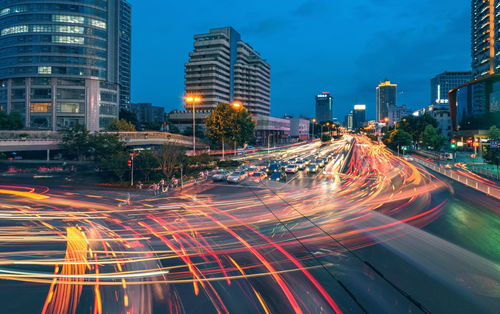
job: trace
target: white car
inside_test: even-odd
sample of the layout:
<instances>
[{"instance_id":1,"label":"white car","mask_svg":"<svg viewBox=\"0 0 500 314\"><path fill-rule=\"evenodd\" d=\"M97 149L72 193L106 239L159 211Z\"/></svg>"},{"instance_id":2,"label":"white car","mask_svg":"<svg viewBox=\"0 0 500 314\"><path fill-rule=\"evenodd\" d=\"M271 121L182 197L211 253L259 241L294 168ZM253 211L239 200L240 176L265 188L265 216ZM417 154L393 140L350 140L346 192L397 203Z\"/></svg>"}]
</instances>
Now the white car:
<instances>
[{"instance_id":1,"label":"white car","mask_svg":"<svg viewBox=\"0 0 500 314\"><path fill-rule=\"evenodd\" d=\"M248 176L248 174L244 171L236 171L232 173L226 179L228 183L237 183L241 182L247 178Z\"/></svg>"},{"instance_id":2,"label":"white car","mask_svg":"<svg viewBox=\"0 0 500 314\"><path fill-rule=\"evenodd\" d=\"M285 171L287 173L297 173L299 171L299 167L297 165L293 164L290 164L286 166Z\"/></svg>"}]
</instances>

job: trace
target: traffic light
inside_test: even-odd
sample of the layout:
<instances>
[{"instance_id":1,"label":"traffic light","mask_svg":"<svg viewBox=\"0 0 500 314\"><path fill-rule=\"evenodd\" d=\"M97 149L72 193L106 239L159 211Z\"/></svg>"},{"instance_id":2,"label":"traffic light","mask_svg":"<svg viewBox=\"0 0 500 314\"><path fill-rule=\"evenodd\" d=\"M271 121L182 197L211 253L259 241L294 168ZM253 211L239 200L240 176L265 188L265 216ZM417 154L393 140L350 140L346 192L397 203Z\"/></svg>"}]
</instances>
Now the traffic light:
<instances>
[{"instance_id":1,"label":"traffic light","mask_svg":"<svg viewBox=\"0 0 500 314\"><path fill-rule=\"evenodd\" d=\"M127 161L128 167L132 167L132 160L128 159L130 160Z\"/></svg>"},{"instance_id":2,"label":"traffic light","mask_svg":"<svg viewBox=\"0 0 500 314\"><path fill-rule=\"evenodd\" d=\"M457 141L454 139L451 140L451 146L450 144L451 149L456 149L457 145L456 146Z\"/></svg>"},{"instance_id":3,"label":"traffic light","mask_svg":"<svg viewBox=\"0 0 500 314\"><path fill-rule=\"evenodd\" d=\"M473 144L473 147L479 147L480 145L479 141L475 141Z\"/></svg>"}]
</instances>

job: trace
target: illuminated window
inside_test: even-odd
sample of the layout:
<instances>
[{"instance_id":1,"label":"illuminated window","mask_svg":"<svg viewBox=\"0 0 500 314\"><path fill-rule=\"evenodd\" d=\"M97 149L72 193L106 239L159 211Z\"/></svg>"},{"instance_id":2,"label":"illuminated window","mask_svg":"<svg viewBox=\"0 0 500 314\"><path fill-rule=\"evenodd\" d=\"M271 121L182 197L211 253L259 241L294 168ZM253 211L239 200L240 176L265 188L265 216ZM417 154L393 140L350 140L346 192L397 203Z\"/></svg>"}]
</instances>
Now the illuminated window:
<instances>
[{"instance_id":1,"label":"illuminated window","mask_svg":"<svg viewBox=\"0 0 500 314\"><path fill-rule=\"evenodd\" d=\"M2 29L1 33L1 36L3 36L11 34L23 33L28 32L29 27L26 25L17 25L19 26L14 26Z\"/></svg>"},{"instance_id":2,"label":"illuminated window","mask_svg":"<svg viewBox=\"0 0 500 314\"><path fill-rule=\"evenodd\" d=\"M80 16L62 15L53 15L52 17L52 21L55 22L73 23L76 24L84 24L91 25L98 28L105 29L107 28L106 22L95 19Z\"/></svg>"},{"instance_id":3,"label":"illuminated window","mask_svg":"<svg viewBox=\"0 0 500 314\"><path fill-rule=\"evenodd\" d=\"M6 15L13 13L19 13L27 11L25 6L15 6L10 8L5 8L1 10L0 11L0 17Z\"/></svg>"},{"instance_id":4,"label":"illuminated window","mask_svg":"<svg viewBox=\"0 0 500 314\"><path fill-rule=\"evenodd\" d=\"M38 74L52 74L52 67L50 66L39 66L38 69Z\"/></svg>"},{"instance_id":5,"label":"illuminated window","mask_svg":"<svg viewBox=\"0 0 500 314\"><path fill-rule=\"evenodd\" d=\"M57 112L60 113L73 113L77 114L82 113L85 111L83 109L84 107L82 103L65 102L61 102L57 104Z\"/></svg>"},{"instance_id":6,"label":"illuminated window","mask_svg":"<svg viewBox=\"0 0 500 314\"><path fill-rule=\"evenodd\" d=\"M59 22L74 23L83 24L85 20L85 18L80 16L61 15L60 15L53 15L53 16L52 20L55 22Z\"/></svg>"},{"instance_id":7,"label":"illuminated window","mask_svg":"<svg viewBox=\"0 0 500 314\"><path fill-rule=\"evenodd\" d=\"M30 108L31 112L34 113L47 113L51 112L51 103L31 103Z\"/></svg>"},{"instance_id":8,"label":"illuminated window","mask_svg":"<svg viewBox=\"0 0 500 314\"><path fill-rule=\"evenodd\" d=\"M59 25L33 25L32 27L32 31L35 32L57 32L66 33L79 34L83 34L85 30L84 28L79 26Z\"/></svg>"},{"instance_id":9,"label":"illuminated window","mask_svg":"<svg viewBox=\"0 0 500 314\"><path fill-rule=\"evenodd\" d=\"M52 36L52 42L57 43L77 44L81 44L80 45L84 44L84 39L83 37L69 36Z\"/></svg>"}]
</instances>

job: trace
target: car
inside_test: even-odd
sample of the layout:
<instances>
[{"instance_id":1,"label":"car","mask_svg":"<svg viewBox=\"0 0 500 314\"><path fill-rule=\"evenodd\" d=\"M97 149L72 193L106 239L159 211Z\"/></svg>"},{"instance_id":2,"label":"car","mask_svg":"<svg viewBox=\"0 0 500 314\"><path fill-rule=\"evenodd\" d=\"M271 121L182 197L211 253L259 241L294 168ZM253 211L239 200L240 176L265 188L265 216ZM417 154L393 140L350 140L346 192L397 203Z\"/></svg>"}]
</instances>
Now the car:
<instances>
[{"instance_id":1,"label":"car","mask_svg":"<svg viewBox=\"0 0 500 314\"><path fill-rule=\"evenodd\" d=\"M252 175L254 173L259 171L259 168L257 167L251 166L253 167L250 167L245 170L248 175Z\"/></svg>"},{"instance_id":2,"label":"car","mask_svg":"<svg viewBox=\"0 0 500 314\"><path fill-rule=\"evenodd\" d=\"M269 178L270 181L281 182L286 182L287 180L287 176L285 172L280 171L278 172L274 172Z\"/></svg>"},{"instance_id":3,"label":"car","mask_svg":"<svg viewBox=\"0 0 500 314\"><path fill-rule=\"evenodd\" d=\"M289 165L290 164L293 164L297 162L298 161L297 158L292 158L288 160Z\"/></svg>"},{"instance_id":4,"label":"car","mask_svg":"<svg viewBox=\"0 0 500 314\"><path fill-rule=\"evenodd\" d=\"M302 160L300 160L296 162L297 167L298 165L299 170L303 170L305 169L307 164Z\"/></svg>"},{"instance_id":5,"label":"car","mask_svg":"<svg viewBox=\"0 0 500 314\"><path fill-rule=\"evenodd\" d=\"M305 171L308 173L317 173L319 169L319 166L316 164L310 164L306 167Z\"/></svg>"},{"instance_id":6,"label":"car","mask_svg":"<svg viewBox=\"0 0 500 314\"><path fill-rule=\"evenodd\" d=\"M321 168L325 166L325 161L323 159L319 158L320 159L316 159L315 162L316 165Z\"/></svg>"},{"instance_id":7,"label":"car","mask_svg":"<svg viewBox=\"0 0 500 314\"><path fill-rule=\"evenodd\" d=\"M244 171L234 171L226 179L228 183L237 183L241 182L247 178L248 176L248 174Z\"/></svg>"},{"instance_id":8,"label":"car","mask_svg":"<svg viewBox=\"0 0 500 314\"><path fill-rule=\"evenodd\" d=\"M281 168L281 166L277 163L273 163L275 164L271 164L267 169L267 173L270 174L280 170Z\"/></svg>"},{"instance_id":9,"label":"car","mask_svg":"<svg viewBox=\"0 0 500 314\"><path fill-rule=\"evenodd\" d=\"M297 173L299 171L299 167L298 166L294 164L289 164L291 165L286 166L285 171L287 173Z\"/></svg>"},{"instance_id":10,"label":"car","mask_svg":"<svg viewBox=\"0 0 500 314\"><path fill-rule=\"evenodd\" d=\"M215 173L210 176L208 177L215 182L225 181L230 174L230 172L226 170L221 170Z\"/></svg>"},{"instance_id":11,"label":"car","mask_svg":"<svg viewBox=\"0 0 500 314\"><path fill-rule=\"evenodd\" d=\"M287 162L283 162L280 164L280 168L283 170L285 170L285 168L290 164Z\"/></svg>"},{"instance_id":12,"label":"car","mask_svg":"<svg viewBox=\"0 0 500 314\"><path fill-rule=\"evenodd\" d=\"M267 177L267 174L264 172L254 172L249 178L250 180L255 182L259 182L263 180Z\"/></svg>"}]
</instances>

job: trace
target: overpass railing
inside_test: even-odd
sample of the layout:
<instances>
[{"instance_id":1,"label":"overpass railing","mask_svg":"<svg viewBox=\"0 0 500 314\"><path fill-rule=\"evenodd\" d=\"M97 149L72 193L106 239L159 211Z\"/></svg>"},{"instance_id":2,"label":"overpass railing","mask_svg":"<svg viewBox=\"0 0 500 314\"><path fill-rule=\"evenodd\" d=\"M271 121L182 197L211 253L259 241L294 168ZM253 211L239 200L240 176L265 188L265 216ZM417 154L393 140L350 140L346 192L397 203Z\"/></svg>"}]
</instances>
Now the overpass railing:
<instances>
[{"instance_id":1,"label":"overpass railing","mask_svg":"<svg viewBox=\"0 0 500 314\"><path fill-rule=\"evenodd\" d=\"M465 176L459 174L453 170L442 167L440 167L437 165L419 158L414 158L415 161L424 166L432 170L448 177L452 179L470 187L474 189L482 192L495 198L500 199L500 189L496 187Z\"/></svg>"}]
</instances>

